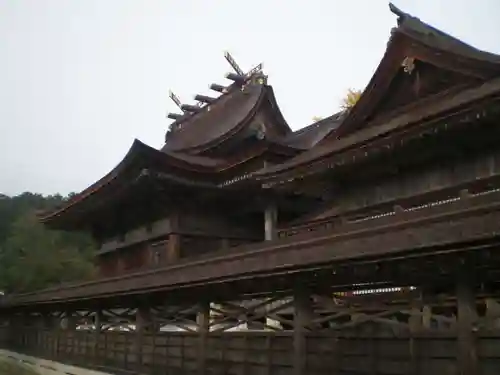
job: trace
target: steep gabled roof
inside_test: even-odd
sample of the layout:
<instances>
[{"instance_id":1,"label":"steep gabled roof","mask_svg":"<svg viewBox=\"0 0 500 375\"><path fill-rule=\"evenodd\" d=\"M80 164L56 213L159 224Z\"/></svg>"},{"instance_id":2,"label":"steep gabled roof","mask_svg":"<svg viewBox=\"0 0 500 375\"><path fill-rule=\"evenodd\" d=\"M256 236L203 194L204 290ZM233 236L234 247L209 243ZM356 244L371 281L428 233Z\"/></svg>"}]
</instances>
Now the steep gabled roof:
<instances>
[{"instance_id":1,"label":"steep gabled roof","mask_svg":"<svg viewBox=\"0 0 500 375\"><path fill-rule=\"evenodd\" d=\"M344 136L355 131L371 122L383 112L394 112L394 110L403 110L406 106L423 97L454 87L466 86L490 79L500 74L500 56L479 50L441 31L402 11L390 3L390 10L398 16L398 26L392 30L391 36L385 53L376 71L357 103L352 109L339 128L328 135L325 140ZM402 93L397 91L397 78L405 77L421 92L408 95L412 89L407 86L403 87L407 95L406 101L401 101ZM424 77L419 76L419 63L423 74L427 74L429 81L425 86ZM396 101L392 106L387 106L387 102L392 99ZM440 81L444 75L447 79L444 84ZM412 71L416 66L416 71L412 76Z\"/></svg>"},{"instance_id":2,"label":"steep gabled roof","mask_svg":"<svg viewBox=\"0 0 500 375\"><path fill-rule=\"evenodd\" d=\"M480 51L442 32L403 12L391 5L391 10L398 15L398 27L393 30L387 49L373 77L357 103L341 121L339 125L331 129L328 134L315 147L282 164L270 167L256 173L255 177L265 182L284 181L293 174L307 175L314 172L310 165L320 164L321 160L335 154L366 145L372 139L431 117L462 105L498 92L500 88L500 71L500 56ZM403 103L399 102L399 106L387 107L388 99L400 99L402 93L397 91L405 82L394 78L411 75L411 67L404 63L415 64L423 63L423 73L435 69L441 70L429 77L431 86L421 97L409 97L409 102ZM418 69L413 72L412 84L418 83ZM438 80L444 76L449 80L444 82Z\"/></svg>"}]
</instances>

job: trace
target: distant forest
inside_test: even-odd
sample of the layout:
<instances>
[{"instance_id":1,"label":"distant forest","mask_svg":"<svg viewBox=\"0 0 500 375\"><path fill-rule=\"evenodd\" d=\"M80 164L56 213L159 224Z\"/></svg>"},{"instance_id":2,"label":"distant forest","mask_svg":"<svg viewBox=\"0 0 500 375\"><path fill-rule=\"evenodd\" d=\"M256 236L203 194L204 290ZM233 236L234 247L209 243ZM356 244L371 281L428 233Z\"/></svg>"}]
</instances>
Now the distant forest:
<instances>
[{"instance_id":1,"label":"distant forest","mask_svg":"<svg viewBox=\"0 0 500 375\"><path fill-rule=\"evenodd\" d=\"M6 293L31 291L66 282L89 279L94 275L94 266L92 262L93 253L95 249L91 239L88 235L80 233L70 233L48 230L37 220L36 213L42 210L49 210L64 202L68 198L60 195L46 196L30 193L24 193L17 196L11 197L0 194L0 290Z\"/></svg>"}]
</instances>

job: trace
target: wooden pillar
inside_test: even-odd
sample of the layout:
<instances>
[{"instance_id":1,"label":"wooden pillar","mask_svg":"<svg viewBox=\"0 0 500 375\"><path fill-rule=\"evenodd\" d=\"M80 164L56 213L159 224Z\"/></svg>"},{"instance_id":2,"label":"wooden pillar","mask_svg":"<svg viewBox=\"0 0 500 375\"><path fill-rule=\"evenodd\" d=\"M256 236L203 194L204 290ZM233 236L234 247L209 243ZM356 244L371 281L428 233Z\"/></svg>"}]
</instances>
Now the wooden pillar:
<instances>
[{"instance_id":1,"label":"wooden pillar","mask_svg":"<svg viewBox=\"0 0 500 375\"><path fill-rule=\"evenodd\" d=\"M99 346L100 336L102 328L102 318L103 318L101 309L94 312L94 358L96 361L99 356Z\"/></svg>"},{"instance_id":2,"label":"wooden pillar","mask_svg":"<svg viewBox=\"0 0 500 375\"><path fill-rule=\"evenodd\" d=\"M478 364L476 346L476 341L474 331L474 326L477 321L477 312L475 294L473 268L470 264L462 264L458 270L456 289L457 298L458 332L458 366L460 375L474 375L478 373Z\"/></svg>"},{"instance_id":3,"label":"wooden pillar","mask_svg":"<svg viewBox=\"0 0 500 375\"><path fill-rule=\"evenodd\" d=\"M264 214L265 224L264 223L265 229L265 240L268 240L267 241L276 239L277 223L278 215L277 206L274 204L270 204L266 209Z\"/></svg>"},{"instance_id":4,"label":"wooden pillar","mask_svg":"<svg viewBox=\"0 0 500 375\"><path fill-rule=\"evenodd\" d=\"M427 304L423 306L422 311L422 324L423 328L428 330L432 328L432 307L429 305Z\"/></svg>"},{"instance_id":5,"label":"wooden pillar","mask_svg":"<svg viewBox=\"0 0 500 375\"><path fill-rule=\"evenodd\" d=\"M422 290L419 297L416 296L412 298L410 303L410 307L409 328L411 333L415 333L421 331L424 326L423 322L424 320L424 308L423 304L424 300L424 295Z\"/></svg>"},{"instance_id":6,"label":"wooden pillar","mask_svg":"<svg viewBox=\"0 0 500 375\"><path fill-rule=\"evenodd\" d=\"M143 359L143 352L144 336L151 328L152 323L151 318L151 312L149 308L145 307L138 307L136 313L136 318L135 322L136 336L135 351L137 355L137 367L139 371L142 367Z\"/></svg>"},{"instance_id":7,"label":"wooden pillar","mask_svg":"<svg viewBox=\"0 0 500 375\"><path fill-rule=\"evenodd\" d=\"M207 342L210 324L210 303L205 301L199 304L199 310L196 317L198 334L199 334L198 339L198 374L202 375L206 374Z\"/></svg>"},{"instance_id":8,"label":"wooden pillar","mask_svg":"<svg viewBox=\"0 0 500 375\"><path fill-rule=\"evenodd\" d=\"M275 204L269 204L266 209L264 213L264 220L265 240L270 241L276 239L277 229L277 220L278 216L277 207ZM266 326L271 327L276 326L277 322L270 318L266 317Z\"/></svg>"},{"instance_id":9,"label":"wooden pillar","mask_svg":"<svg viewBox=\"0 0 500 375\"><path fill-rule=\"evenodd\" d=\"M181 242L182 238L179 232L179 217L178 213L173 212L170 216L169 221L170 219L170 226L171 232L168 238L165 260L167 264L171 264L177 262L181 256Z\"/></svg>"},{"instance_id":10,"label":"wooden pillar","mask_svg":"<svg viewBox=\"0 0 500 375\"><path fill-rule=\"evenodd\" d=\"M139 307L136 312L136 319L135 323L136 327L136 331L142 333L146 332L151 329L150 328L152 323L151 318L151 312L149 308L145 307Z\"/></svg>"},{"instance_id":11,"label":"wooden pillar","mask_svg":"<svg viewBox=\"0 0 500 375\"><path fill-rule=\"evenodd\" d=\"M312 304L310 296L306 288L296 287L294 291L293 301L294 313L293 347L293 359L294 357L293 366L293 375L306 375L306 356L307 352L306 343L306 333L311 322L312 316Z\"/></svg>"},{"instance_id":12,"label":"wooden pillar","mask_svg":"<svg viewBox=\"0 0 500 375\"><path fill-rule=\"evenodd\" d=\"M179 234L175 233L171 233L168 240L167 244L166 255L166 264L170 264L174 263L178 261L180 257L181 237Z\"/></svg>"}]
</instances>

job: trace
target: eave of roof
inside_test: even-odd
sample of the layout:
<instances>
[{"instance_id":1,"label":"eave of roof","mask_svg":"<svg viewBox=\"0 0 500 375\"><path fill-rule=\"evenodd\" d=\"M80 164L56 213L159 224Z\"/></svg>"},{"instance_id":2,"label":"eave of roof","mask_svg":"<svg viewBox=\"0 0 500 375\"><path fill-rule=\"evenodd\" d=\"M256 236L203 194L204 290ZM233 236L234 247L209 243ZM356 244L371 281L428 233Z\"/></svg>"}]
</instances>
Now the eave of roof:
<instances>
[{"instance_id":1,"label":"eave of roof","mask_svg":"<svg viewBox=\"0 0 500 375\"><path fill-rule=\"evenodd\" d=\"M144 171L154 169L178 184L194 184L193 180L185 177L183 171L191 175L197 176L196 181L200 187L213 185L214 189L218 186L214 182L217 173L224 172L237 167L270 152L276 154L292 156L298 154L301 150L272 139L264 139L257 148L235 160L223 160L174 152L163 152L146 145L138 140L135 140L122 161L106 175L90 186L72 198L59 208L49 213L43 213L39 215L40 221L46 223L55 217L61 215L72 207L81 203L91 196L98 194L103 188L112 184L118 184L127 183L135 178ZM225 184L220 187L226 187L230 184Z\"/></svg>"},{"instance_id":2,"label":"eave of roof","mask_svg":"<svg viewBox=\"0 0 500 375\"><path fill-rule=\"evenodd\" d=\"M96 193L105 186L109 184L132 168L137 172L142 169L150 167L152 163L163 165L169 165L189 171L200 172L209 172L221 161L213 159L188 155L183 155L176 153L163 153L143 143L136 139L125 156L118 165L117 165L106 175L90 186L74 196L58 209L46 214L38 216L42 222L44 222L68 209L88 197Z\"/></svg>"}]
</instances>

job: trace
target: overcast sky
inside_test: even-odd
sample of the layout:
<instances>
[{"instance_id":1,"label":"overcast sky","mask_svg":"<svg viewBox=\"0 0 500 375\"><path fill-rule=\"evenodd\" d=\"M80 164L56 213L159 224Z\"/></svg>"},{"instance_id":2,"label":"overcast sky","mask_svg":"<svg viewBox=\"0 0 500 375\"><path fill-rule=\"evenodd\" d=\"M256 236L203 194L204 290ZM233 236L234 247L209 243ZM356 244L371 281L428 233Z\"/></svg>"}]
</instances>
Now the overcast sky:
<instances>
[{"instance_id":1,"label":"overcast sky","mask_svg":"<svg viewBox=\"0 0 500 375\"><path fill-rule=\"evenodd\" d=\"M49 194L79 191L104 175L120 161L135 137L154 147L161 146L168 123L165 113L176 109L167 97L170 88L187 103L196 93L208 93L207 86L213 82L224 83L223 75L230 70L222 54L229 50L244 70L262 62L275 91L281 110L294 129L307 125L315 115L326 116L337 110L341 99L349 87L363 89L381 58L396 18L389 10L387 0L24 0L0 0L0 192L12 195L27 191ZM398 7L482 49L500 53L500 0L394 0Z\"/></svg>"}]
</instances>

